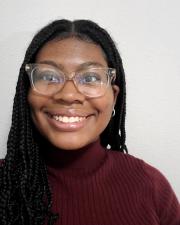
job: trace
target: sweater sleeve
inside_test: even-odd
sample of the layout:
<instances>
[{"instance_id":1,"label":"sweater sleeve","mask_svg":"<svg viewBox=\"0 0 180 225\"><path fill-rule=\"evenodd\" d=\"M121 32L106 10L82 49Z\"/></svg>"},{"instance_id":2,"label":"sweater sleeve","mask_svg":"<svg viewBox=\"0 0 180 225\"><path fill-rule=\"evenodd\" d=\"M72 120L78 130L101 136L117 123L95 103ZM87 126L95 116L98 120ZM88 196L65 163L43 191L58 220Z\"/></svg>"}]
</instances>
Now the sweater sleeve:
<instances>
[{"instance_id":1,"label":"sweater sleeve","mask_svg":"<svg viewBox=\"0 0 180 225\"><path fill-rule=\"evenodd\" d=\"M144 162L143 161L144 168L150 180L150 182L152 182L154 201L156 209L159 219L161 225L180 225L180 205L176 196L171 186L165 177L158 170Z\"/></svg>"}]
</instances>

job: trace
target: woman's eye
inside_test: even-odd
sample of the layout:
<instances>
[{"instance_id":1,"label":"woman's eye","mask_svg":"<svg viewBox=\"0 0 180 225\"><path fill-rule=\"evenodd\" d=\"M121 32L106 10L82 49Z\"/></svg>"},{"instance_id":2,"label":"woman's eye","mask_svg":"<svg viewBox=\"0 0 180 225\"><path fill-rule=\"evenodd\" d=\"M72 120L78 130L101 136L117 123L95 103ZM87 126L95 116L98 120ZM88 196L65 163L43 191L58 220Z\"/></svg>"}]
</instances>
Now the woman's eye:
<instances>
[{"instance_id":1,"label":"woman's eye","mask_svg":"<svg viewBox=\"0 0 180 225\"><path fill-rule=\"evenodd\" d=\"M61 76L59 76L56 74L49 72L42 72L38 74L38 80L44 81L52 83L61 83L62 81L62 80Z\"/></svg>"},{"instance_id":2,"label":"woman's eye","mask_svg":"<svg viewBox=\"0 0 180 225\"><path fill-rule=\"evenodd\" d=\"M82 78L82 82L86 84L90 83L94 83L101 82L101 76L99 74L93 73L86 73L88 74L83 74Z\"/></svg>"},{"instance_id":3,"label":"woman's eye","mask_svg":"<svg viewBox=\"0 0 180 225\"><path fill-rule=\"evenodd\" d=\"M45 81L54 82L58 82L58 77L55 76L51 74L45 74L43 77L44 82Z\"/></svg>"}]
</instances>

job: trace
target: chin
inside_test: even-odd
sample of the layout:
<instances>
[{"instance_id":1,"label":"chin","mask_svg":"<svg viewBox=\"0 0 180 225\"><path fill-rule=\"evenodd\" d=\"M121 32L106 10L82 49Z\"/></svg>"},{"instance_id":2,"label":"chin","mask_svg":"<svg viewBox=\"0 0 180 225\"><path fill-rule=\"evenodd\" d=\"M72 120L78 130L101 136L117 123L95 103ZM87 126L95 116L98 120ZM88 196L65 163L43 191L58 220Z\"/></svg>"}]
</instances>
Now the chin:
<instances>
[{"instance_id":1,"label":"chin","mask_svg":"<svg viewBox=\"0 0 180 225\"><path fill-rule=\"evenodd\" d=\"M72 139L66 140L68 141L64 140L60 139L62 140L58 142L56 141L50 141L52 145L59 149L68 150L76 150L84 147L90 143L92 142L86 142L85 140L83 143L81 139L81 141L73 141Z\"/></svg>"},{"instance_id":2,"label":"chin","mask_svg":"<svg viewBox=\"0 0 180 225\"><path fill-rule=\"evenodd\" d=\"M94 137L94 136L87 138L87 134L85 137L82 135L80 136L72 138L74 137L72 136L67 138L63 137L52 138L48 138L46 137L50 142L53 145L57 148L59 149L68 150L77 150L86 146L98 140L99 138L99 136Z\"/></svg>"}]
</instances>

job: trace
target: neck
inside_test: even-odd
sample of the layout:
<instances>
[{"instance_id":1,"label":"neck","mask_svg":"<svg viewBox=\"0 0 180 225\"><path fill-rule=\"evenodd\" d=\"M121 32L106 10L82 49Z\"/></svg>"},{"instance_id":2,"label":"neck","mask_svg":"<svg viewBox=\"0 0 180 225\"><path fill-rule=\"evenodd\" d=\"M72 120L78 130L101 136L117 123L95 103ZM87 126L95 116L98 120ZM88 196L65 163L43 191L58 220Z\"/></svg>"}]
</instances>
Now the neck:
<instances>
[{"instance_id":1,"label":"neck","mask_svg":"<svg viewBox=\"0 0 180 225\"><path fill-rule=\"evenodd\" d=\"M40 150L41 153L44 159L47 166L58 169L65 170L84 169L89 171L95 169L105 157L106 153L104 148L100 145L100 140L96 141L76 150L64 150L56 148L51 145L46 143L46 144L41 145Z\"/></svg>"}]
</instances>

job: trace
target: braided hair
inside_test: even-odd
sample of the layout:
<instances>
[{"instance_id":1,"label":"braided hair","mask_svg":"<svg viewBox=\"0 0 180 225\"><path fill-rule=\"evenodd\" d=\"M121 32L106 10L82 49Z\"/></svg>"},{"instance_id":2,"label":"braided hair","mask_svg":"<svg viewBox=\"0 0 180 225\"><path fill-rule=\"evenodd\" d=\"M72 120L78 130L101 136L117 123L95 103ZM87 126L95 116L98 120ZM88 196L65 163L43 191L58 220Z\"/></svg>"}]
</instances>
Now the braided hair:
<instances>
[{"instance_id":1,"label":"braided hair","mask_svg":"<svg viewBox=\"0 0 180 225\"><path fill-rule=\"evenodd\" d=\"M33 63L38 52L46 42L56 38L64 39L62 38L74 37L84 41L89 41L101 46L102 49L106 55L108 66L116 69L117 78L114 83L120 87L121 93L117 98L115 107L116 113L112 118L100 137L101 143L105 148L109 145L111 149L123 152L127 152L125 141L126 137L125 130L126 99L125 78L124 71L121 58L113 41L107 31L100 27L94 22L87 20L76 20L72 22L67 20L58 20L49 24L37 33L30 44L26 52L24 60L20 69L14 100L12 118L12 122L8 138L7 147L7 153L3 165L0 169L0 225L43 225L45 222L49 225L53 225L60 215L51 211L52 203L52 198L47 176L47 168L40 154L40 145L37 138L35 138L35 132L30 113L30 109L27 98L30 85L28 77L25 73L25 65L28 63Z\"/></svg>"}]
</instances>

